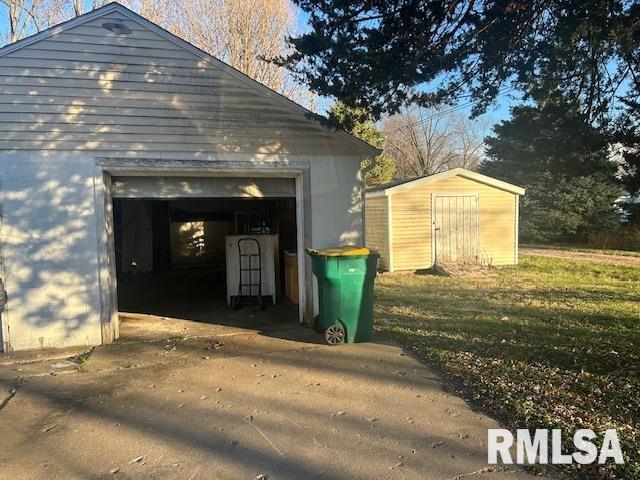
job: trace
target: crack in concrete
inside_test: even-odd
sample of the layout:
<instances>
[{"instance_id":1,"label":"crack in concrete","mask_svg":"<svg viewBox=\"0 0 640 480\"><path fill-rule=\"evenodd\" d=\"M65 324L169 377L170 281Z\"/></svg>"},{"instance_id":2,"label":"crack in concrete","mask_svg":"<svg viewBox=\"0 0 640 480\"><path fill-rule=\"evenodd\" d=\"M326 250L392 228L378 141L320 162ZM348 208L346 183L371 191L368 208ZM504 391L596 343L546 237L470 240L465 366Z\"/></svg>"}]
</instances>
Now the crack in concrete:
<instances>
[{"instance_id":1,"label":"crack in concrete","mask_svg":"<svg viewBox=\"0 0 640 480\"><path fill-rule=\"evenodd\" d=\"M198 367L203 361L210 362L214 362L227 359L248 358L267 356L274 354L311 350L324 347L324 345L309 345L305 346L286 349L276 349L254 353L241 352L216 356L214 353L208 360L203 360L197 355L188 355L177 353L178 356L173 358L169 361L151 361L147 363L141 363L136 364L135 369L144 369L163 368L168 366L177 367ZM93 374L106 373L125 370L130 368L119 366L111 366L103 368L99 368L88 370ZM62 371L57 374L72 373L76 373L76 369L69 371ZM51 375L49 373L31 375L28 377L43 376ZM165 356L160 358L169 358Z\"/></svg>"},{"instance_id":2,"label":"crack in concrete","mask_svg":"<svg viewBox=\"0 0 640 480\"><path fill-rule=\"evenodd\" d=\"M484 473L491 473L508 472L513 470L506 467L500 466L488 466L490 467L485 467L481 469L471 472L460 474L450 478L447 480L461 480L468 477Z\"/></svg>"},{"instance_id":3,"label":"crack in concrete","mask_svg":"<svg viewBox=\"0 0 640 480\"><path fill-rule=\"evenodd\" d=\"M102 346L98 346L74 356L65 358L69 359L71 363L76 364L76 368L64 369L53 372L55 376L80 373L101 374L119 371L130 368L119 365L112 365L100 368L91 368L89 360L100 353ZM192 352L189 354L181 353L178 347L177 357L167 360L159 360L150 354L151 361L137 363L134 369L149 369L170 367L196 367L203 361L200 356ZM213 354L206 362L213 362L231 358L254 357L267 356L284 352L306 351L323 347L323 345L314 345L297 346L290 348L274 349L256 353L250 353L239 351L235 353L220 355ZM42 371L36 372L23 372L18 383L32 378L47 377L52 376L52 371L48 367ZM39 363L44 365L48 364L50 360L30 361L30 366ZM154 342L136 342L139 343L151 343L166 344L166 340ZM136 354L124 358L135 358ZM136 344L131 343L123 345L131 346ZM169 359L166 355L160 358ZM0 403L0 410L4 404ZM178 342L177 347L183 342ZM5 401L11 400L8 397Z\"/></svg>"}]
</instances>

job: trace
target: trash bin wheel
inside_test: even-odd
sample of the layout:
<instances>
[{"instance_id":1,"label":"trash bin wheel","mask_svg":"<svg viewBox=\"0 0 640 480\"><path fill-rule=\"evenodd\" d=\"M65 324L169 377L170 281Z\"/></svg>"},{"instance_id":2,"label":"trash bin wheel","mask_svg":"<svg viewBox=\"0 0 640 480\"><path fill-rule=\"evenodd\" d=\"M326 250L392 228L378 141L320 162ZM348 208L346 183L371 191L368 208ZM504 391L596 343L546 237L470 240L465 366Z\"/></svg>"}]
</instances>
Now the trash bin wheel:
<instances>
[{"instance_id":1,"label":"trash bin wheel","mask_svg":"<svg viewBox=\"0 0 640 480\"><path fill-rule=\"evenodd\" d=\"M345 339L345 330L343 326L339 324L335 324L328 327L325 331L325 339L329 345L336 345L344 343Z\"/></svg>"}]
</instances>

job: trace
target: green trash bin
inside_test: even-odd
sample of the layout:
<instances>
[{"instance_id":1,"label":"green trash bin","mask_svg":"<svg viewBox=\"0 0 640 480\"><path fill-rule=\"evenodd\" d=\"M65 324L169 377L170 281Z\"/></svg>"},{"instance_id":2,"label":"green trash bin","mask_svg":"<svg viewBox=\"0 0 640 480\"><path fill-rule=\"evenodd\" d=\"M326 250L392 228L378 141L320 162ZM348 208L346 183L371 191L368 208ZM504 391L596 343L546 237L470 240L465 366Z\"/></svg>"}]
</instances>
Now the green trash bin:
<instances>
[{"instance_id":1,"label":"green trash bin","mask_svg":"<svg viewBox=\"0 0 640 480\"><path fill-rule=\"evenodd\" d=\"M306 249L312 260L312 270L318 282L319 312L315 326L318 331L325 334L325 338L329 344L364 342L370 340L373 335L373 302L374 284L379 254L366 248L352 247L337 247L324 249Z\"/></svg>"}]
</instances>

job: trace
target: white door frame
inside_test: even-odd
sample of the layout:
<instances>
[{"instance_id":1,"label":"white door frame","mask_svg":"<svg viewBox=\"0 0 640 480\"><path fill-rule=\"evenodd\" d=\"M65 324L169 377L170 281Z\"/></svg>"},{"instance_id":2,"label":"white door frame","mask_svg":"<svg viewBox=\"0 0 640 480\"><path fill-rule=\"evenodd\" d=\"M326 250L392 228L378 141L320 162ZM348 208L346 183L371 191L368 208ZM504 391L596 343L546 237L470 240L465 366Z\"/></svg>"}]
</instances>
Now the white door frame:
<instances>
[{"instance_id":1,"label":"white door frame","mask_svg":"<svg viewBox=\"0 0 640 480\"><path fill-rule=\"evenodd\" d=\"M102 344L112 343L119 335L119 324L117 302L117 283L115 263L114 230L112 206L111 176L200 176L290 178L295 179L296 205L296 222L299 294L298 318L300 323L311 323L313 316L313 290L311 266L305 257L305 249L310 246L311 232L310 189L310 166L308 162L300 161L276 162L176 160L111 158L96 158L96 171L94 178L96 197L100 275L99 280L102 306L101 310Z\"/></svg>"},{"instance_id":2,"label":"white door frame","mask_svg":"<svg viewBox=\"0 0 640 480\"><path fill-rule=\"evenodd\" d=\"M7 353L11 351L10 333L9 324L9 305L8 301L0 315L0 352ZM3 234L4 218L0 210L0 278L2 278L6 285L7 280L5 266L5 257L4 253L5 249L5 239Z\"/></svg>"}]
</instances>

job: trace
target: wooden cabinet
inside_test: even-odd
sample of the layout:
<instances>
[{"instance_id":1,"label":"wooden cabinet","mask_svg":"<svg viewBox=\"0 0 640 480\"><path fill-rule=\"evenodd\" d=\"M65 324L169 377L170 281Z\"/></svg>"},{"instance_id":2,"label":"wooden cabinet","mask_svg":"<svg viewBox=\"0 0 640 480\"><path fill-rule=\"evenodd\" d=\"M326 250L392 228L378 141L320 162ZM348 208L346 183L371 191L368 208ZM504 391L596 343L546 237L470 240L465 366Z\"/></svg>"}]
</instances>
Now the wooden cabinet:
<instances>
[{"instance_id":1,"label":"wooden cabinet","mask_svg":"<svg viewBox=\"0 0 640 480\"><path fill-rule=\"evenodd\" d=\"M284 251L284 268L285 290L285 295L292 303L297 304L299 303L298 283L298 256L296 251Z\"/></svg>"},{"instance_id":2,"label":"wooden cabinet","mask_svg":"<svg viewBox=\"0 0 640 480\"><path fill-rule=\"evenodd\" d=\"M257 240L260 246L261 264L260 272L261 276L262 296L271 296L274 305L277 299L279 280L279 239L278 235L264 235L229 235L225 237L226 250L227 302L230 306L232 297L238 296L239 283L240 281L240 260L238 244L239 239L250 238ZM244 245L252 245L248 243Z\"/></svg>"}]
</instances>

